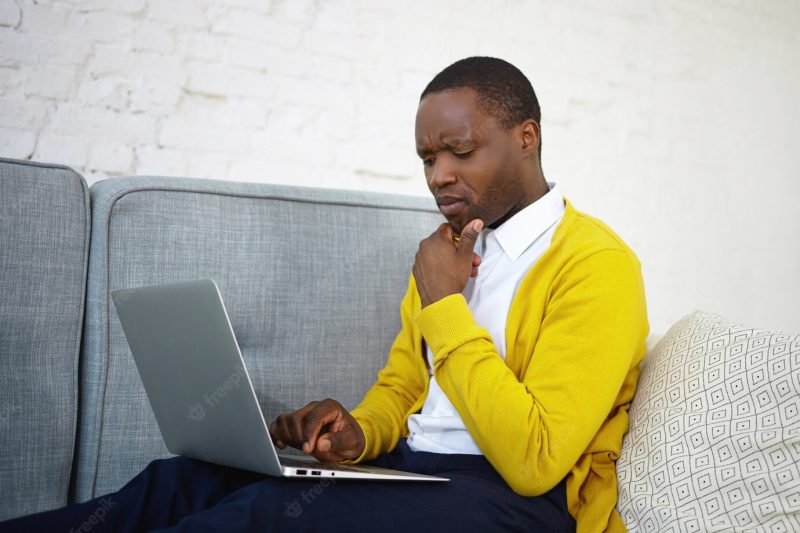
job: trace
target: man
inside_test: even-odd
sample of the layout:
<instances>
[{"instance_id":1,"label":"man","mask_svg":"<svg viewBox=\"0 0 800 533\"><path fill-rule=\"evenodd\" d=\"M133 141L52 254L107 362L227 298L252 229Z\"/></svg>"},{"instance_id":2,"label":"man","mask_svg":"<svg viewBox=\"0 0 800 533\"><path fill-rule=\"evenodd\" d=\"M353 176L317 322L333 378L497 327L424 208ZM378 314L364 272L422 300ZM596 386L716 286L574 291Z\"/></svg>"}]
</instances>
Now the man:
<instances>
[{"instance_id":1,"label":"man","mask_svg":"<svg viewBox=\"0 0 800 533\"><path fill-rule=\"evenodd\" d=\"M287 512L298 484L181 458L154 462L108 501L120 504L102 522L110 528L177 525L178 529L321 528L338 531L367 530L513 529L543 531L619 531L625 528L616 512L616 459L619 453L648 328L639 262L625 244L604 224L575 210L560 194L558 187L545 181L541 167L540 109L532 86L517 68L497 58L473 57L455 63L436 76L422 93L416 120L416 142L428 185L447 221L420 244L401 309L402 326L377 381L352 413L330 398L279 416L269 428L277 447L295 446L324 461L363 462L452 478L447 484L340 483L295 512ZM16 527L54 524L83 517L99 505L100 499L16 522Z\"/></svg>"},{"instance_id":2,"label":"man","mask_svg":"<svg viewBox=\"0 0 800 533\"><path fill-rule=\"evenodd\" d=\"M326 460L366 460L391 450L406 431L410 449L447 453L483 454L517 495L535 496L548 492L566 477L567 504L579 531L624 530L616 511L616 463L627 424L627 409L633 395L648 328L639 263L631 251L607 226L577 211L543 180L539 105L530 83L514 66L493 58L470 58L455 63L438 75L422 93L416 121L416 142L430 189L448 222L420 244L409 289L402 305L403 326L378 381L351 414L333 402L314 403L296 412L280 416L270 427L278 446L293 445ZM483 254L472 253L477 243ZM425 363L433 375L422 371Z\"/></svg>"}]
</instances>

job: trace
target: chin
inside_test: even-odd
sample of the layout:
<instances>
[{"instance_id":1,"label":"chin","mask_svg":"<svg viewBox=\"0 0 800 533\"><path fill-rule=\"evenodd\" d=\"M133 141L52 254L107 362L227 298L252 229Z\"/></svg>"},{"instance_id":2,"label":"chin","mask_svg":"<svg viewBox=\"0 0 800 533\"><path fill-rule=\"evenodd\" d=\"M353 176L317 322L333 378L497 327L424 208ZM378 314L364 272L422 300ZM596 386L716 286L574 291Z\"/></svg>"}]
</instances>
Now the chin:
<instances>
[{"instance_id":1,"label":"chin","mask_svg":"<svg viewBox=\"0 0 800 533\"><path fill-rule=\"evenodd\" d=\"M460 235L461 232L466 224L465 222L458 220L448 220L448 222L455 234Z\"/></svg>"}]
</instances>

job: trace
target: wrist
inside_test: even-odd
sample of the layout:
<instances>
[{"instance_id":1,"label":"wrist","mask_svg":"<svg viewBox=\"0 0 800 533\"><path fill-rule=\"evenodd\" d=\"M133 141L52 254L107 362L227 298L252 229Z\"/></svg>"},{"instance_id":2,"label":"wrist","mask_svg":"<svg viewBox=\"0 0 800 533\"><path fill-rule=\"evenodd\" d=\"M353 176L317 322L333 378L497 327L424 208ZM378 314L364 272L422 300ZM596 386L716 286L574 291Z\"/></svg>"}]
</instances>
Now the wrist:
<instances>
[{"instance_id":1,"label":"wrist","mask_svg":"<svg viewBox=\"0 0 800 533\"><path fill-rule=\"evenodd\" d=\"M439 291L425 291L420 293L421 307L424 308L441 300L447 297L456 294L458 294L462 291L456 290L441 290Z\"/></svg>"}]
</instances>

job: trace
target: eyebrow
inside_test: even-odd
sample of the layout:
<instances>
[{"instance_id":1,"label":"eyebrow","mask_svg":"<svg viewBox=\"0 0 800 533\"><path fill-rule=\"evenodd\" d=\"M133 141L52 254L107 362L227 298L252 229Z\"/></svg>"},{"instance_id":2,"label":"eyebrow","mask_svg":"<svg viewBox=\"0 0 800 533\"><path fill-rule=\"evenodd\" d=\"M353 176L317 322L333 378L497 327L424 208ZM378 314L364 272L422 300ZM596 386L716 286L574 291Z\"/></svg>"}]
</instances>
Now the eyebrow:
<instances>
[{"instance_id":1,"label":"eyebrow","mask_svg":"<svg viewBox=\"0 0 800 533\"><path fill-rule=\"evenodd\" d=\"M450 149L454 149L474 142L473 138L447 137L441 140L441 144L446 148ZM423 157L432 153L433 153L433 150L417 147L416 151L419 157Z\"/></svg>"},{"instance_id":2,"label":"eyebrow","mask_svg":"<svg viewBox=\"0 0 800 533\"><path fill-rule=\"evenodd\" d=\"M451 138L445 138L441 141L444 146L450 148L457 148L473 141L469 138L449 137Z\"/></svg>"}]
</instances>

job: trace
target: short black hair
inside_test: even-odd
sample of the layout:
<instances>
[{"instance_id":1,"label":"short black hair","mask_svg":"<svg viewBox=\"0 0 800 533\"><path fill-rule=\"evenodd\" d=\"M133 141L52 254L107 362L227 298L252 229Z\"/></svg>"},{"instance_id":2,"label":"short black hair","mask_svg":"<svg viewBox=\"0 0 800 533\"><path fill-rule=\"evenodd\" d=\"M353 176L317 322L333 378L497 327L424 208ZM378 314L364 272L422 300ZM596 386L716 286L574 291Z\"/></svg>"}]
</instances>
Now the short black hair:
<instances>
[{"instance_id":1,"label":"short black hair","mask_svg":"<svg viewBox=\"0 0 800 533\"><path fill-rule=\"evenodd\" d=\"M499 58L476 56L460 60L447 67L435 76L422 92L420 100L429 94L458 89L467 88L474 90L477 94L477 104L481 110L495 118L503 128L509 129L520 124L529 119L533 119L541 127L541 112L538 100L530 81L517 67ZM541 160L541 132L538 151Z\"/></svg>"}]
</instances>

